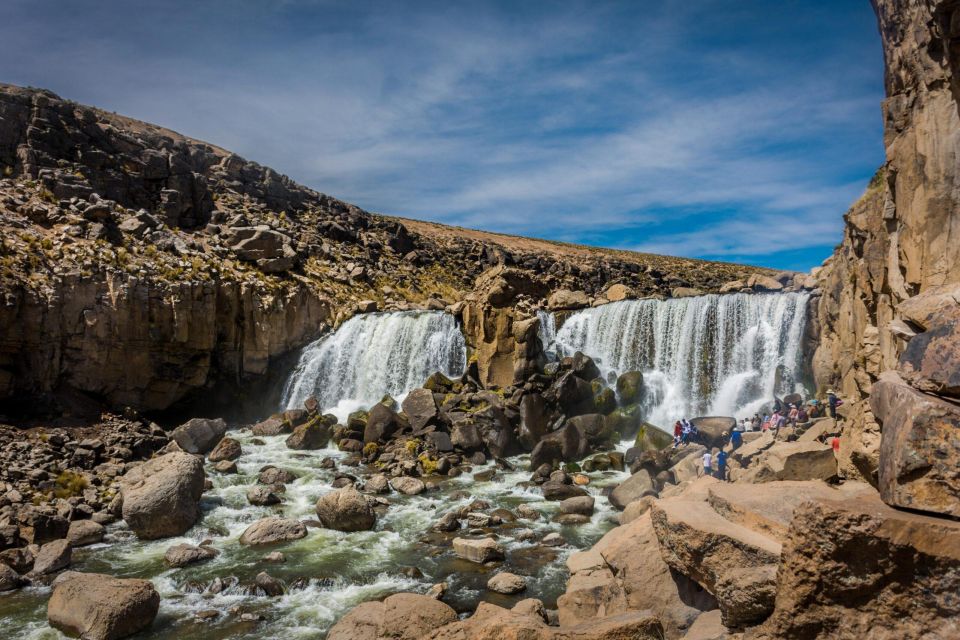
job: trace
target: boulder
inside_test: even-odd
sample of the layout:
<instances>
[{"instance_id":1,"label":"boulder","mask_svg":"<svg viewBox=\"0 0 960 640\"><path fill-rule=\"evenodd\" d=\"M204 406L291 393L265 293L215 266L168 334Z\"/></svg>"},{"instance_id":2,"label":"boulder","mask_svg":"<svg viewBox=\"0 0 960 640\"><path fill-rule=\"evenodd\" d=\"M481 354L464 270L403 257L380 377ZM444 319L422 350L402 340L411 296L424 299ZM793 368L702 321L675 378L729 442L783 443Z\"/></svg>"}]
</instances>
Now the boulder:
<instances>
[{"instance_id":1,"label":"boulder","mask_svg":"<svg viewBox=\"0 0 960 640\"><path fill-rule=\"evenodd\" d=\"M67 572L57 578L48 603L47 612L49 624L70 636L78 636L88 640L115 640L127 637L150 627L159 611L160 597L150 581L138 579L119 579L104 574Z\"/></svg>"},{"instance_id":2,"label":"boulder","mask_svg":"<svg viewBox=\"0 0 960 640\"><path fill-rule=\"evenodd\" d=\"M327 635L327 640L421 640L427 637L434 631L458 620L456 612L449 606L427 595L400 593L389 596L382 602L364 602L349 612L331 628Z\"/></svg>"},{"instance_id":3,"label":"boulder","mask_svg":"<svg viewBox=\"0 0 960 640\"><path fill-rule=\"evenodd\" d=\"M105 527L101 524L97 523L92 520L76 520L70 523L66 538L72 547L80 547L98 543L102 541L105 534Z\"/></svg>"},{"instance_id":4,"label":"boulder","mask_svg":"<svg viewBox=\"0 0 960 640\"><path fill-rule=\"evenodd\" d=\"M496 560L500 560L504 559L505 555L504 549L494 540L490 538L471 539L458 537L453 540L453 549L455 554L460 558L477 563L484 563Z\"/></svg>"},{"instance_id":5,"label":"boulder","mask_svg":"<svg viewBox=\"0 0 960 640\"><path fill-rule=\"evenodd\" d=\"M122 517L139 539L154 539L184 534L200 517L199 501L204 488L205 476L201 459L187 453L173 452L150 460L127 472L121 481L122 505Z\"/></svg>"},{"instance_id":6,"label":"boulder","mask_svg":"<svg viewBox=\"0 0 960 640\"><path fill-rule=\"evenodd\" d=\"M601 377L601 372L599 368L591 357L577 350L570 360L570 369L575 375L584 380L589 382Z\"/></svg>"},{"instance_id":7,"label":"boulder","mask_svg":"<svg viewBox=\"0 0 960 640\"><path fill-rule=\"evenodd\" d=\"M629 371L622 374L617 378L616 385L616 391L621 404L626 405L633 404L639 401L643 394L643 374L639 371Z\"/></svg>"},{"instance_id":8,"label":"boulder","mask_svg":"<svg viewBox=\"0 0 960 640\"><path fill-rule=\"evenodd\" d=\"M258 478L258 482L266 485L287 484L293 482L297 477L294 473L274 466L267 466L260 471Z\"/></svg>"},{"instance_id":9,"label":"boulder","mask_svg":"<svg viewBox=\"0 0 960 640\"><path fill-rule=\"evenodd\" d=\"M721 618L723 625L729 628L741 628L762 622L773 612L776 593L776 582L777 566L772 564L753 567L733 568L723 573L715 586L717 600L724 604L721 608Z\"/></svg>"},{"instance_id":10,"label":"boulder","mask_svg":"<svg viewBox=\"0 0 960 640\"><path fill-rule=\"evenodd\" d=\"M407 495L417 495L426 490L426 486L424 482L417 478L406 476L394 478L390 481L390 486L397 492Z\"/></svg>"},{"instance_id":11,"label":"boulder","mask_svg":"<svg viewBox=\"0 0 960 640\"><path fill-rule=\"evenodd\" d=\"M551 501L560 501L581 496L589 496L588 492L584 489L575 485L551 480L545 483L540 487L543 493L544 499Z\"/></svg>"},{"instance_id":12,"label":"boulder","mask_svg":"<svg viewBox=\"0 0 960 640\"><path fill-rule=\"evenodd\" d=\"M780 291L783 289L783 285L777 280L772 277L761 274L752 274L747 281L747 287L759 291Z\"/></svg>"},{"instance_id":13,"label":"boulder","mask_svg":"<svg viewBox=\"0 0 960 640\"><path fill-rule=\"evenodd\" d=\"M164 555L164 560L168 566L178 568L212 559L218 555L218 552L212 548L205 546L198 546L182 543L173 546L167 549Z\"/></svg>"},{"instance_id":14,"label":"boulder","mask_svg":"<svg viewBox=\"0 0 960 640\"><path fill-rule=\"evenodd\" d=\"M65 538L47 543L41 546L35 557L32 569L30 573L31 576L40 576L52 574L62 570L66 568L70 565L72 557L72 548L69 542Z\"/></svg>"},{"instance_id":15,"label":"boulder","mask_svg":"<svg viewBox=\"0 0 960 640\"><path fill-rule=\"evenodd\" d=\"M365 425L363 439L364 443L379 442L388 440L395 433L400 429L401 423L397 413L392 408L381 402L373 406L369 412L366 427Z\"/></svg>"},{"instance_id":16,"label":"boulder","mask_svg":"<svg viewBox=\"0 0 960 640\"><path fill-rule=\"evenodd\" d=\"M465 451L473 451L481 448L483 444L479 431L475 423L469 418L459 420L452 425L450 435L453 446Z\"/></svg>"},{"instance_id":17,"label":"boulder","mask_svg":"<svg viewBox=\"0 0 960 640\"><path fill-rule=\"evenodd\" d=\"M702 296L706 293L699 288L687 287L676 287L671 290L671 297L676 298L681 298Z\"/></svg>"},{"instance_id":18,"label":"boulder","mask_svg":"<svg viewBox=\"0 0 960 640\"><path fill-rule=\"evenodd\" d=\"M920 390L956 398L960 398L960 306L953 306L929 318L925 330L910 339L899 360L898 368L904 378Z\"/></svg>"},{"instance_id":19,"label":"boulder","mask_svg":"<svg viewBox=\"0 0 960 640\"><path fill-rule=\"evenodd\" d=\"M254 425L251 429L253 435L258 436L274 436L292 432L292 425L281 416L277 415L269 418L261 422Z\"/></svg>"},{"instance_id":20,"label":"boulder","mask_svg":"<svg viewBox=\"0 0 960 640\"><path fill-rule=\"evenodd\" d=\"M743 481L754 483L770 482L776 480L828 480L836 477L838 471L836 457L831 447L815 442L798 442L778 442L759 456L756 466L750 469L741 477L737 477L737 482Z\"/></svg>"},{"instance_id":21,"label":"boulder","mask_svg":"<svg viewBox=\"0 0 960 640\"><path fill-rule=\"evenodd\" d=\"M259 572L254 579L254 583L258 591L262 591L265 596L272 597L278 597L284 594L284 586L279 580L271 576L266 572Z\"/></svg>"},{"instance_id":22,"label":"boulder","mask_svg":"<svg viewBox=\"0 0 960 640\"><path fill-rule=\"evenodd\" d=\"M19 529L19 536L28 544L41 545L51 541L63 538L67 535L69 527L69 521L59 514L51 506L40 506L28 505L20 509L17 518Z\"/></svg>"},{"instance_id":23,"label":"boulder","mask_svg":"<svg viewBox=\"0 0 960 640\"><path fill-rule=\"evenodd\" d=\"M330 438L330 428L327 422L321 417L318 417L296 427L293 431L287 438L285 442L287 448L295 450L318 450L326 447Z\"/></svg>"},{"instance_id":24,"label":"boulder","mask_svg":"<svg viewBox=\"0 0 960 640\"><path fill-rule=\"evenodd\" d=\"M920 392L908 386L894 373L884 373L873 386L870 402L874 415L883 425L880 449L879 486L882 499L893 506L943 514L960 519L960 416L960 406Z\"/></svg>"},{"instance_id":25,"label":"boulder","mask_svg":"<svg viewBox=\"0 0 960 640\"><path fill-rule=\"evenodd\" d=\"M547 304L548 309L552 311L581 309L590 306L590 301L589 297L584 291L573 291L561 289L554 292L548 297Z\"/></svg>"},{"instance_id":26,"label":"boulder","mask_svg":"<svg viewBox=\"0 0 960 640\"><path fill-rule=\"evenodd\" d=\"M648 471L641 468L629 478L614 488L609 497L610 503L616 508L622 510L626 508L628 504L649 495L656 496L656 486Z\"/></svg>"},{"instance_id":27,"label":"boulder","mask_svg":"<svg viewBox=\"0 0 960 640\"><path fill-rule=\"evenodd\" d=\"M960 564L960 522L891 509L872 493L840 500L811 500L798 507L791 523L778 572L778 586L773 614L750 636L759 640L796 637L869 638L960 638Z\"/></svg>"},{"instance_id":28,"label":"boulder","mask_svg":"<svg viewBox=\"0 0 960 640\"><path fill-rule=\"evenodd\" d=\"M270 487L264 486L252 486L247 491L246 496L247 500L251 505L260 506L269 506L281 503L281 499Z\"/></svg>"},{"instance_id":29,"label":"boulder","mask_svg":"<svg viewBox=\"0 0 960 640\"><path fill-rule=\"evenodd\" d=\"M624 284L617 283L608 287L604 293L604 297L611 302L615 302L633 298L634 294L630 287Z\"/></svg>"},{"instance_id":30,"label":"boulder","mask_svg":"<svg viewBox=\"0 0 960 640\"><path fill-rule=\"evenodd\" d=\"M221 419L194 418L179 426L172 432L171 437L183 451L193 454L205 454L212 450L217 443L224 437L227 429L226 423Z\"/></svg>"},{"instance_id":31,"label":"boulder","mask_svg":"<svg viewBox=\"0 0 960 640\"><path fill-rule=\"evenodd\" d=\"M453 452L453 445L451 437L448 433L440 431L436 431L425 434L424 439L427 444L433 449L439 453Z\"/></svg>"},{"instance_id":32,"label":"boulder","mask_svg":"<svg viewBox=\"0 0 960 640\"><path fill-rule=\"evenodd\" d=\"M272 516L258 520L245 529L239 540L240 544L250 546L261 546L282 543L306 537L307 533L306 526L298 520L276 516Z\"/></svg>"},{"instance_id":33,"label":"boulder","mask_svg":"<svg viewBox=\"0 0 960 640\"><path fill-rule=\"evenodd\" d=\"M225 461L232 461L238 459L242 454L242 449L239 441L233 438L225 437L218 443L208 455L207 459L213 463Z\"/></svg>"},{"instance_id":34,"label":"boulder","mask_svg":"<svg viewBox=\"0 0 960 640\"><path fill-rule=\"evenodd\" d=\"M512 595L524 591L527 587L526 578L507 572L500 572L489 579L487 583L487 588L492 591L503 594Z\"/></svg>"},{"instance_id":35,"label":"boulder","mask_svg":"<svg viewBox=\"0 0 960 640\"><path fill-rule=\"evenodd\" d=\"M541 393L526 393L520 401L520 425L519 438L525 449L532 450L549 431L549 422L547 405Z\"/></svg>"},{"instance_id":36,"label":"boulder","mask_svg":"<svg viewBox=\"0 0 960 640\"><path fill-rule=\"evenodd\" d=\"M390 482L385 474L380 473L372 476L368 479L366 481L363 488L365 492L375 494L389 493L390 489Z\"/></svg>"},{"instance_id":37,"label":"boulder","mask_svg":"<svg viewBox=\"0 0 960 640\"><path fill-rule=\"evenodd\" d=\"M595 505L595 497L589 496L580 496L568 498L560 502L560 512L563 514L574 514L588 516L593 516Z\"/></svg>"},{"instance_id":38,"label":"boulder","mask_svg":"<svg viewBox=\"0 0 960 640\"><path fill-rule=\"evenodd\" d=\"M402 403L402 411L406 415L413 430L417 431L428 425L433 423L437 418L438 414L438 407L432 391L422 388L411 390Z\"/></svg>"},{"instance_id":39,"label":"boulder","mask_svg":"<svg viewBox=\"0 0 960 640\"><path fill-rule=\"evenodd\" d=\"M699 417L693 418L690 422L698 429L700 442L709 448L721 448L727 443L729 435L736 425L736 419L732 417L709 416L711 417Z\"/></svg>"},{"instance_id":40,"label":"boulder","mask_svg":"<svg viewBox=\"0 0 960 640\"><path fill-rule=\"evenodd\" d=\"M5 563L0 562L0 593L18 589L29 584L29 580L23 577Z\"/></svg>"},{"instance_id":41,"label":"boulder","mask_svg":"<svg viewBox=\"0 0 960 640\"><path fill-rule=\"evenodd\" d=\"M370 500L351 486L330 492L319 499L316 504L316 511L321 524L326 528L349 532L353 531L370 530L376 525L377 517Z\"/></svg>"}]
</instances>

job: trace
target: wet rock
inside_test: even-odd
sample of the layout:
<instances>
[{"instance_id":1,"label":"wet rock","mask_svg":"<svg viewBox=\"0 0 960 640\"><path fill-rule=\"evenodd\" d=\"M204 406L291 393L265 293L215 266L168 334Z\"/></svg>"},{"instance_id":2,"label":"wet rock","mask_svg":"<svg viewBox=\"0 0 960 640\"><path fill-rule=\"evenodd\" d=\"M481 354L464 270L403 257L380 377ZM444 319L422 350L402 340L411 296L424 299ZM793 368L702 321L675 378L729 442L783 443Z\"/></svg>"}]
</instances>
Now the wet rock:
<instances>
[{"instance_id":1,"label":"wet rock","mask_svg":"<svg viewBox=\"0 0 960 640\"><path fill-rule=\"evenodd\" d=\"M48 623L68 635L81 637L91 640L115 640L126 637L150 627L159 609L160 597L150 581L135 579L118 579L103 574L68 572L57 578L47 609Z\"/></svg>"},{"instance_id":2,"label":"wet rock","mask_svg":"<svg viewBox=\"0 0 960 640\"><path fill-rule=\"evenodd\" d=\"M172 432L171 437L183 451L194 454L205 454L212 450L217 443L224 437L227 429L226 423L221 419L214 419L194 418L180 426Z\"/></svg>"},{"instance_id":3,"label":"wet rock","mask_svg":"<svg viewBox=\"0 0 960 640\"><path fill-rule=\"evenodd\" d=\"M276 597L284 594L284 588L282 583L265 572L259 572L255 578L255 584L258 589L264 592L264 594L270 597Z\"/></svg>"},{"instance_id":4,"label":"wet rock","mask_svg":"<svg viewBox=\"0 0 960 640\"><path fill-rule=\"evenodd\" d=\"M269 466L262 469L258 477L258 482L265 485L286 484L293 482L297 477L294 473L289 471L272 466Z\"/></svg>"},{"instance_id":5,"label":"wet rock","mask_svg":"<svg viewBox=\"0 0 960 640\"><path fill-rule=\"evenodd\" d=\"M550 547L562 546L566 544L566 540L558 533L549 533L541 540L541 544L545 546Z\"/></svg>"},{"instance_id":6,"label":"wet rock","mask_svg":"<svg viewBox=\"0 0 960 640\"><path fill-rule=\"evenodd\" d=\"M244 531L239 540L240 544L251 546L258 546L282 543L306 537L308 528L298 520L276 516L272 516L257 521L252 524Z\"/></svg>"},{"instance_id":7,"label":"wet rock","mask_svg":"<svg viewBox=\"0 0 960 640\"><path fill-rule=\"evenodd\" d=\"M592 516L594 511L595 499L591 496L580 496L564 499L560 504L560 512L563 514L576 514L586 516Z\"/></svg>"},{"instance_id":8,"label":"wet rock","mask_svg":"<svg viewBox=\"0 0 960 640\"><path fill-rule=\"evenodd\" d=\"M560 501L576 497L589 495L586 490L574 485L553 481L548 481L541 486L545 500L556 501Z\"/></svg>"},{"instance_id":9,"label":"wet rock","mask_svg":"<svg viewBox=\"0 0 960 640\"><path fill-rule=\"evenodd\" d=\"M610 503L616 508L622 510L629 504L640 499L645 496L656 496L657 494L655 483L646 469L641 468L629 478L614 488L609 497Z\"/></svg>"},{"instance_id":10,"label":"wet rock","mask_svg":"<svg viewBox=\"0 0 960 640\"><path fill-rule=\"evenodd\" d=\"M324 527L344 531L358 531L371 529L376 525L377 516L369 499L351 487L333 491L323 496L317 501L316 510L319 519Z\"/></svg>"},{"instance_id":11,"label":"wet rock","mask_svg":"<svg viewBox=\"0 0 960 640\"><path fill-rule=\"evenodd\" d=\"M29 584L29 580L20 576L16 571L3 562L0 562L0 593L18 589Z\"/></svg>"},{"instance_id":12,"label":"wet rock","mask_svg":"<svg viewBox=\"0 0 960 640\"><path fill-rule=\"evenodd\" d=\"M249 488L246 494L247 501L252 505L259 506L268 506L280 504L282 500L270 487L258 486L254 486Z\"/></svg>"},{"instance_id":13,"label":"wet rock","mask_svg":"<svg viewBox=\"0 0 960 640\"><path fill-rule=\"evenodd\" d=\"M457 512L448 512L442 516L439 520L432 525L433 530L445 532L450 532L459 530L461 526Z\"/></svg>"},{"instance_id":14,"label":"wet rock","mask_svg":"<svg viewBox=\"0 0 960 640\"><path fill-rule=\"evenodd\" d=\"M273 416L261 422L254 425L251 429L254 436L273 436L291 432L293 427L283 417L279 416Z\"/></svg>"},{"instance_id":15,"label":"wet rock","mask_svg":"<svg viewBox=\"0 0 960 640\"><path fill-rule=\"evenodd\" d=\"M226 474L234 474L238 473L238 467L236 462L231 460L224 460L214 465L214 470L219 473Z\"/></svg>"},{"instance_id":16,"label":"wet rock","mask_svg":"<svg viewBox=\"0 0 960 640\"><path fill-rule=\"evenodd\" d=\"M516 510L518 515L522 518L530 520L535 520L540 518L540 512L535 508L528 504L520 504Z\"/></svg>"},{"instance_id":17,"label":"wet rock","mask_svg":"<svg viewBox=\"0 0 960 640\"><path fill-rule=\"evenodd\" d=\"M430 424L434 423L438 416L438 407L432 391L424 388L419 388L411 391L404 400L402 404L403 413L407 416L411 427L415 432Z\"/></svg>"},{"instance_id":18,"label":"wet rock","mask_svg":"<svg viewBox=\"0 0 960 640\"><path fill-rule=\"evenodd\" d=\"M376 474L367 479L363 487L365 492L376 494L384 494L390 492L390 482L386 475L381 473L382 474Z\"/></svg>"},{"instance_id":19,"label":"wet rock","mask_svg":"<svg viewBox=\"0 0 960 640\"><path fill-rule=\"evenodd\" d=\"M504 549L494 540L490 538L471 539L465 538L455 538L453 541L453 549L455 554L461 558L473 562L482 564L490 561L501 560L505 557Z\"/></svg>"},{"instance_id":20,"label":"wet rock","mask_svg":"<svg viewBox=\"0 0 960 640\"><path fill-rule=\"evenodd\" d=\"M522 592L527 588L526 578L507 572L500 572L490 578L486 585L488 589L495 592L510 595Z\"/></svg>"},{"instance_id":21,"label":"wet rock","mask_svg":"<svg viewBox=\"0 0 960 640\"><path fill-rule=\"evenodd\" d=\"M198 546L182 543L168 548L164 555L164 559L167 565L173 567L178 568L212 559L218 555L218 551L206 546Z\"/></svg>"},{"instance_id":22,"label":"wet rock","mask_svg":"<svg viewBox=\"0 0 960 640\"><path fill-rule=\"evenodd\" d=\"M26 543L41 545L66 536L69 528L69 522L50 507L30 505L21 509L18 515L19 535Z\"/></svg>"},{"instance_id":23,"label":"wet rock","mask_svg":"<svg viewBox=\"0 0 960 640\"><path fill-rule=\"evenodd\" d=\"M121 482L123 518L140 539L155 539L182 534L190 528L200 516L199 501L204 488L205 478L201 459L185 453L169 453L148 461L126 473Z\"/></svg>"},{"instance_id":24,"label":"wet rock","mask_svg":"<svg viewBox=\"0 0 960 640\"><path fill-rule=\"evenodd\" d=\"M105 527L102 525L92 520L77 520L70 523L66 539L74 547L80 547L98 543L102 541L105 534Z\"/></svg>"},{"instance_id":25,"label":"wet rock","mask_svg":"<svg viewBox=\"0 0 960 640\"><path fill-rule=\"evenodd\" d=\"M225 437L218 443L208 455L207 458L210 462L216 463L224 461L232 461L238 459L242 454L242 449L240 443L236 439Z\"/></svg>"},{"instance_id":26,"label":"wet rock","mask_svg":"<svg viewBox=\"0 0 960 640\"><path fill-rule=\"evenodd\" d=\"M318 417L306 423L297 426L284 442L289 449L300 450L318 450L326 447L330 439L330 427L322 418Z\"/></svg>"},{"instance_id":27,"label":"wet rock","mask_svg":"<svg viewBox=\"0 0 960 640\"><path fill-rule=\"evenodd\" d=\"M417 495L425 491L426 485L419 479L407 476L390 479L390 484L393 489L398 492L407 495Z\"/></svg>"},{"instance_id":28,"label":"wet rock","mask_svg":"<svg viewBox=\"0 0 960 640\"><path fill-rule=\"evenodd\" d=\"M30 575L33 576L40 576L52 574L64 569L70 565L72 557L72 549L69 542L65 539L50 542L42 545L36 555Z\"/></svg>"}]
</instances>

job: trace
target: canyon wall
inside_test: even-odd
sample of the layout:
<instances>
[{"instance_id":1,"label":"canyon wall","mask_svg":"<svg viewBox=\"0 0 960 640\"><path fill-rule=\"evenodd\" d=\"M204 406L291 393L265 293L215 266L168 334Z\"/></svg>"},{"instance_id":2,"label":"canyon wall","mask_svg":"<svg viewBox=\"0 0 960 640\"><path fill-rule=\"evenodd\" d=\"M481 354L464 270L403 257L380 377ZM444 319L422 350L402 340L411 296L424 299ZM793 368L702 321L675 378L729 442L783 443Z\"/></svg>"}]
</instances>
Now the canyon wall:
<instances>
[{"instance_id":1,"label":"canyon wall","mask_svg":"<svg viewBox=\"0 0 960 640\"><path fill-rule=\"evenodd\" d=\"M884 54L886 98L883 102L886 160L861 199L847 212L843 242L816 275L822 292L818 313L821 337L814 359L814 374L821 393L831 386L845 399L846 424L841 444L841 461L847 473L881 485L915 480L920 477L934 478L939 472L925 462L917 462L912 470L906 468L881 470L881 448L891 447L900 433L900 456L930 458L930 445L954 461L957 455L941 427L911 425L907 405L925 402L929 396L917 397L913 389L945 397L945 420L956 420L957 377L960 366L960 343L957 339L958 301L960 297L960 116L958 112L960 48L960 3L954 0L934 2L874 0ZM891 499L891 489L883 497L897 506L915 506ZM933 446L929 439L943 436L944 442ZM913 434L904 441L904 429Z\"/></svg>"}]
</instances>

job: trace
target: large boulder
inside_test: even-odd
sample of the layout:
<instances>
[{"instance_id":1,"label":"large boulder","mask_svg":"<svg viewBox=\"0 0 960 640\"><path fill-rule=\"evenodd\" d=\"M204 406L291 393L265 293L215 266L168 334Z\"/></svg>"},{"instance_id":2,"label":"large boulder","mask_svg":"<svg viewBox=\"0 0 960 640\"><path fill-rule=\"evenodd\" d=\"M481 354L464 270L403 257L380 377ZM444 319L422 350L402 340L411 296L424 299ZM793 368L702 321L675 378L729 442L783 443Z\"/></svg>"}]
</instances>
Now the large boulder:
<instances>
[{"instance_id":1,"label":"large boulder","mask_svg":"<svg viewBox=\"0 0 960 640\"><path fill-rule=\"evenodd\" d=\"M645 469L641 468L629 478L621 483L610 492L609 499L611 505L620 510L625 509L628 504L648 495L657 496L656 486L649 472Z\"/></svg>"},{"instance_id":2,"label":"large boulder","mask_svg":"<svg viewBox=\"0 0 960 640\"><path fill-rule=\"evenodd\" d=\"M19 511L17 518L19 529L19 535L26 543L41 545L64 537L68 534L69 521L49 505L41 506L27 505Z\"/></svg>"},{"instance_id":3,"label":"large boulder","mask_svg":"<svg viewBox=\"0 0 960 640\"><path fill-rule=\"evenodd\" d=\"M526 393L520 401L520 422L519 439L522 445L528 450L532 450L541 439L549 432L549 419L547 405L541 393Z\"/></svg>"},{"instance_id":4,"label":"large boulder","mask_svg":"<svg viewBox=\"0 0 960 640\"><path fill-rule=\"evenodd\" d=\"M589 306L590 302L589 296L584 291L572 291L564 289L560 289L552 293L547 300L547 308L552 311L580 309Z\"/></svg>"},{"instance_id":5,"label":"large boulder","mask_svg":"<svg viewBox=\"0 0 960 640\"><path fill-rule=\"evenodd\" d=\"M927 319L925 331L911 338L900 358L898 367L904 378L917 388L922 390L960 399L960 306L954 305Z\"/></svg>"},{"instance_id":6,"label":"large boulder","mask_svg":"<svg viewBox=\"0 0 960 640\"><path fill-rule=\"evenodd\" d=\"M542 492L545 500L552 501L562 501L571 498L589 495L587 491L581 487L571 484L551 480L544 483L541 487Z\"/></svg>"},{"instance_id":7,"label":"large boulder","mask_svg":"<svg viewBox=\"0 0 960 640\"><path fill-rule=\"evenodd\" d=\"M831 447L815 442L801 442L778 442L760 455L755 467L748 470L742 477L738 477L737 481L760 483L778 480L829 480L837 476L838 470L836 457Z\"/></svg>"},{"instance_id":8,"label":"large boulder","mask_svg":"<svg viewBox=\"0 0 960 640\"><path fill-rule=\"evenodd\" d=\"M561 429L546 436L539 442L531 453L530 469L534 470L543 464L551 465L558 462L566 462L580 460L589 452L589 444L582 431L568 421Z\"/></svg>"},{"instance_id":9,"label":"large boulder","mask_svg":"<svg viewBox=\"0 0 960 640\"><path fill-rule=\"evenodd\" d=\"M242 454L242 448L240 442L233 438L225 437L210 451L207 457L209 461L214 463L224 461L232 461L238 459Z\"/></svg>"},{"instance_id":10,"label":"large boulder","mask_svg":"<svg viewBox=\"0 0 960 640\"><path fill-rule=\"evenodd\" d=\"M419 388L411 391L402 402L401 407L403 412L407 417L411 427L415 432L436 421L438 414L438 407L432 391L424 388Z\"/></svg>"},{"instance_id":11,"label":"large boulder","mask_svg":"<svg viewBox=\"0 0 960 640\"><path fill-rule=\"evenodd\" d=\"M72 548L69 542L65 539L61 539L46 543L39 549L34 559L33 567L30 573L31 576L40 576L52 574L67 568L70 564L72 559Z\"/></svg>"},{"instance_id":12,"label":"large boulder","mask_svg":"<svg viewBox=\"0 0 960 640\"><path fill-rule=\"evenodd\" d=\"M194 454L207 454L226 434L227 426L223 419L216 419L194 418L179 426L172 432L171 437L183 451Z\"/></svg>"},{"instance_id":13,"label":"large boulder","mask_svg":"<svg viewBox=\"0 0 960 640\"><path fill-rule=\"evenodd\" d=\"M254 436L272 436L290 433L293 427L288 421L284 419L282 415L275 415L252 426L251 431Z\"/></svg>"},{"instance_id":14,"label":"large boulder","mask_svg":"<svg viewBox=\"0 0 960 640\"><path fill-rule=\"evenodd\" d=\"M381 402L376 404L369 411L366 425L364 429L364 443L379 442L388 440L395 433L400 429L402 424L398 415L392 408Z\"/></svg>"},{"instance_id":15,"label":"large boulder","mask_svg":"<svg viewBox=\"0 0 960 640\"><path fill-rule=\"evenodd\" d=\"M349 612L331 628L327 635L327 640L421 640L437 629L457 620L457 614L451 607L430 596L410 593L400 593L389 596L382 602L369 602L361 604Z\"/></svg>"},{"instance_id":16,"label":"large boulder","mask_svg":"<svg viewBox=\"0 0 960 640\"><path fill-rule=\"evenodd\" d=\"M799 637L810 638L960 638L960 566L960 522L896 510L884 505L874 492L842 500L811 500L798 507L791 523L778 572L778 584L774 612L762 626L752 632L751 639L764 640Z\"/></svg>"},{"instance_id":17,"label":"large boulder","mask_svg":"<svg viewBox=\"0 0 960 640\"><path fill-rule=\"evenodd\" d=\"M296 519L286 518L278 516L271 516L257 521L250 525L242 534L239 541L242 545L259 546L277 544L303 538L307 536L307 530L304 524Z\"/></svg>"},{"instance_id":18,"label":"large boulder","mask_svg":"<svg viewBox=\"0 0 960 640\"><path fill-rule=\"evenodd\" d=\"M204 487L205 476L201 459L188 453L172 452L153 459L127 472L121 483L122 501L122 517L140 539L154 539L184 534L200 517L199 503Z\"/></svg>"},{"instance_id":19,"label":"large boulder","mask_svg":"<svg viewBox=\"0 0 960 640\"><path fill-rule=\"evenodd\" d=\"M616 385L617 394L621 404L626 405L632 404L638 402L641 398L643 394L644 385L643 374L639 371L629 371L622 374L617 378Z\"/></svg>"},{"instance_id":20,"label":"large boulder","mask_svg":"<svg viewBox=\"0 0 960 640\"><path fill-rule=\"evenodd\" d=\"M371 500L350 486L327 493L316 502L316 512L322 525L326 528L350 532L355 531L370 530L375 526L377 519Z\"/></svg>"},{"instance_id":21,"label":"large boulder","mask_svg":"<svg viewBox=\"0 0 960 640\"><path fill-rule=\"evenodd\" d=\"M67 572L57 578L47 608L47 613L49 624L70 636L78 636L87 640L115 640L127 637L150 627L159 611L160 597L150 581L137 579L119 579L104 574Z\"/></svg>"},{"instance_id":22,"label":"large boulder","mask_svg":"<svg viewBox=\"0 0 960 640\"><path fill-rule=\"evenodd\" d=\"M319 416L296 427L293 431L287 438L285 442L286 446L290 449L299 450L316 450L325 448L329 442L330 436L330 426L324 418Z\"/></svg>"},{"instance_id":23,"label":"large boulder","mask_svg":"<svg viewBox=\"0 0 960 640\"><path fill-rule=\"evenodd\" d=\"M76 520L70 523L66 539L72 547L78 547L90 545L98 543L103 540L105 533L105 527L101 524L92 520Z\"/></svg>"},{"instance_id":24,"label":"large boulder","mask_svg":"<svg viewBox=\"0 0 960 640\"><path fill-rule=\"evenodd\" d=\"M736 419L732 417L714 416L707 417L699 417L693 418L690 422L698 429L700 442L709 448L722 448L728 440L729 435L736 425Z\"/></svg>"},{"instance_id":25,"label":"large boulder","mask_svg":"<svg viewBox=\"0 0 960 640\"><path fill-rule=\"evenodd\" d=\"M198 546L182 543L173 546L167 549L164 555L164 561L168 566L176 568L182 567L206 561L214 558L219 554L216 550L207 546Z\"/></svg>"},{"instance_id":26,"label":"large boulder","mask_svg":"<svg viewBox=\"0 0 960 640\"><path fill-rule=\"evenodd\" d=\"M543 394L545 399L549 402L558 404L565 415L569 417L594 412L594 390L592 384L572 372L568 371L557 378L554 382Z\"/></svg>"},{"instance_id":27,"label":"large boulder","mask_svg":"<svg viewBox=\"0 0 960 640\"><path fill-rule=\"evenodd\" d=\"M505 556L504 549L494 540L490 538L481 538L477 539L463 538L455 538L453 541L453 549L455 554L460 558L477 563L484 563L496 560L502 560Z\"/></svg>"},{"instance_id":28,"label":"large boulder","mask_svg":"<svg viewBox=\"0 0 960 640\"><path fill-rule=\"evenodd\" d=\"M879 484L881 496L886 503L894 506L960 517L960 406L920 392L907 385L894 373L885 373L873 386L870 402L874 415L882 424L882 435L880 451Z\"/></svg>"}]
</instances>

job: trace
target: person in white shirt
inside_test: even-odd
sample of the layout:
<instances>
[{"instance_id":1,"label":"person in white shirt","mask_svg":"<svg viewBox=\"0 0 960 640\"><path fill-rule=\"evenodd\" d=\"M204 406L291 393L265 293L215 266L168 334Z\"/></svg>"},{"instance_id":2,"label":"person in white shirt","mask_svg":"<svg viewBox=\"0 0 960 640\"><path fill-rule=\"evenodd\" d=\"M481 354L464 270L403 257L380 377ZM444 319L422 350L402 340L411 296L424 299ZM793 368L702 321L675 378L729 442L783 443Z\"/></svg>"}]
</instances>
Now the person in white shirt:
<instances>
[{"instance_id":1,"label":"person in white shirt","mask_svg":"<svg viewBox=\"0 0 960 640\"><path fill-rule=\"evenodd\" d=\"M703 467L704 475L712 475L712 454L708 451L703 454Z\"/></svg>"}]
</instances>

